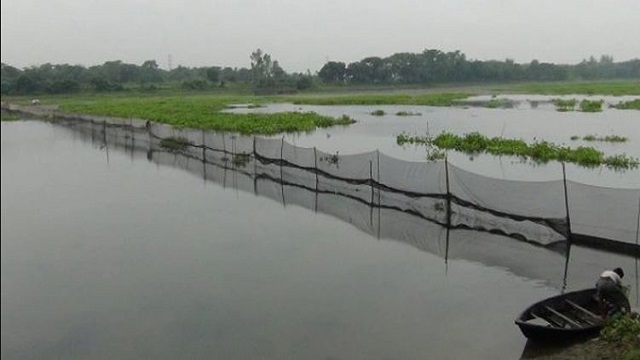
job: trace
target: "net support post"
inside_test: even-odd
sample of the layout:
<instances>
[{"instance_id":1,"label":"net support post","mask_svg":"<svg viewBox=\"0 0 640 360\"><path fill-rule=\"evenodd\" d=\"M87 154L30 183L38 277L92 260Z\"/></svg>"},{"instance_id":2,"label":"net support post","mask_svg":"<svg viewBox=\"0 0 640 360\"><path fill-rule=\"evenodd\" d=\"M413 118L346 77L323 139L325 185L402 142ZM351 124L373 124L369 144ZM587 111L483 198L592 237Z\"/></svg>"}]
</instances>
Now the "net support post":
<instances>
[{"instance_id":1,"label":"net support post","mask_svg":"<svg viewBox=\"0 0 640 360\"><path fill-rule=\"evenodd\" d=\"M566 172L566 167L564 162L561 162L563 175L564 194L565 200L566 219L567 225L567 240L569 244L570 246L572 242L572 234L570 214L568 196L568 190Z\"/></svg>"}]
</instances>

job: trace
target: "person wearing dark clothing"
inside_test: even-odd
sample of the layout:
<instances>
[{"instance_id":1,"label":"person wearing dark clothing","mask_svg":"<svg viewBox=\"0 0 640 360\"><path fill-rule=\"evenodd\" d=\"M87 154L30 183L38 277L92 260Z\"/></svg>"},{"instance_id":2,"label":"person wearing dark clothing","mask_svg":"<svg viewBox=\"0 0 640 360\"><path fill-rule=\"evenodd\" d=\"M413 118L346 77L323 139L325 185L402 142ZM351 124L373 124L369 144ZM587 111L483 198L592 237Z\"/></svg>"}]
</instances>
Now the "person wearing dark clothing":
<instances>
[{"instance_id":1,"label":"person wearing dark clothing","mask_svg":"<svg viewBox=\"0 0 640 360\"><path fill-rule=\"evenodd\" d=\"M610 309L614 312L621 310L628 312L630 312L630 305L624 290L622 283L622 279L624 276L624 271L619 267L612 270L606 270L600 274L600 276L596 283L596 287L598 299L606 306L604 308Z\"/></svg>"}]
</instances>

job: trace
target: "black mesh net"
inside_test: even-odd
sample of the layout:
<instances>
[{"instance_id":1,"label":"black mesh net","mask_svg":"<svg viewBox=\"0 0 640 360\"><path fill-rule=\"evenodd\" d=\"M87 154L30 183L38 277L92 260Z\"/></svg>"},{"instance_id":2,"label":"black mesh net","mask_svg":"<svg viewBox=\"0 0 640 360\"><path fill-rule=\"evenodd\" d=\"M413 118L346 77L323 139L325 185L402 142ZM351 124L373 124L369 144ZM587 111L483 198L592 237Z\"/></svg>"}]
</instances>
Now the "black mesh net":
<instances>
[{"instance_id":1,"label":"black mesh net","mask_svg":"<svg viewBox=\"0 0 640 360\"><path fill-rule=\"evenodd\" d=\"M441 234L443 229L469 229L502 235L542 246L548 246L565 241L572 232L630 243L637 241L637 223L640 189L611 189L586 185L570 181L566 182L569 210L565 203L565 182L561 180L541 182L511 181L487 177L469 172L444 162L410 162L386 156L378 152L349 155L323 152L313 148L296 147L278 138L249 137L201 130L175 129L169 126L132 120L117 122L99 118L89 121L64 120L59 123L76 130L79 135L96 143L147 153L147 158L157 163L179 167L210 181L273 199L285 205L291 204L337 217L374 236L396 239L440 254L442 243ZM182 139L178 147L167 147L163 140Z\"/></svg>"}]
</instances>

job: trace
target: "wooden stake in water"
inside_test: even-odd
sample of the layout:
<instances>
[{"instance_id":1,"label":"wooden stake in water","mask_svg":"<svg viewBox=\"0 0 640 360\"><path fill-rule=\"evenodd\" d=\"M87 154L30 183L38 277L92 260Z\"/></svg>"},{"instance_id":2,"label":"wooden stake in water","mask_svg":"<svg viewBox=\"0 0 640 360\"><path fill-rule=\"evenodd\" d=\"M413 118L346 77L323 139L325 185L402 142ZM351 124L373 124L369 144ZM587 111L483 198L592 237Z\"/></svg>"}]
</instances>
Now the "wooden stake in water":
<instances>
[{"instance_id":1,"label":"wooden stake in water","mask_svg":"<svg viewBox=\"0 0 640 360\"><path fill-rule=\"evenodd\" d=\"M567 185L566 172L565 164L566 163L562 162L563 180L564 187L565 203L566 214L567 228L567 240L570 245L572 241L572 235L571 226L570 215L568 197Z\"/></svg>"}]
</instances>

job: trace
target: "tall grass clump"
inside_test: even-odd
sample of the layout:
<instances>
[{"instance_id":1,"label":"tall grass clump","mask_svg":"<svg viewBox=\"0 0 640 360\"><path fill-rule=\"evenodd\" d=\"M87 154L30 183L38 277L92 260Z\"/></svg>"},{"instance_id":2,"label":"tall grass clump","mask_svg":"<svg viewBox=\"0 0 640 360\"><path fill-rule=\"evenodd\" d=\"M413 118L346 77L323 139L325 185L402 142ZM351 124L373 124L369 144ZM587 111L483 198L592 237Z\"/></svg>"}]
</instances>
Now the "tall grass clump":
<instances>
[{"instance_id":1,"label":"tall grass clump","mask_svg":"<svg viewBox=\"0 0 640 360\"><path fill-rule=\"evenodd\" d=\"M376 110L372 112L371 111L371 115L376 116L383 116L387 113L385 111L381 109L378 109Z\"/></svg>"},{"instance_id":2,"label":"tall grass clump","mask_svg":"<svg viewBox=\"0 0 640 360\"><path fill-rule=\"evenodd\" d=\"M396 140L399 145L410 144L425 145L429 151L433 147L441 149L453 150L469 154L487 153L494 155L506 155L515 156L543 163L553 160L575 163L585 167L593 167L604 165L615 170L637 168L639 164L638 159L624 155L605 156L603 152L591 147L584 147L572 148L542 141L529 144L520 139L507 139L500 137L489 138L477 132L469 133L463 136L456 135L448 132L443 132L436 136L412 136L404 133L397 136Z\"/></svg>"}]
</instances>

